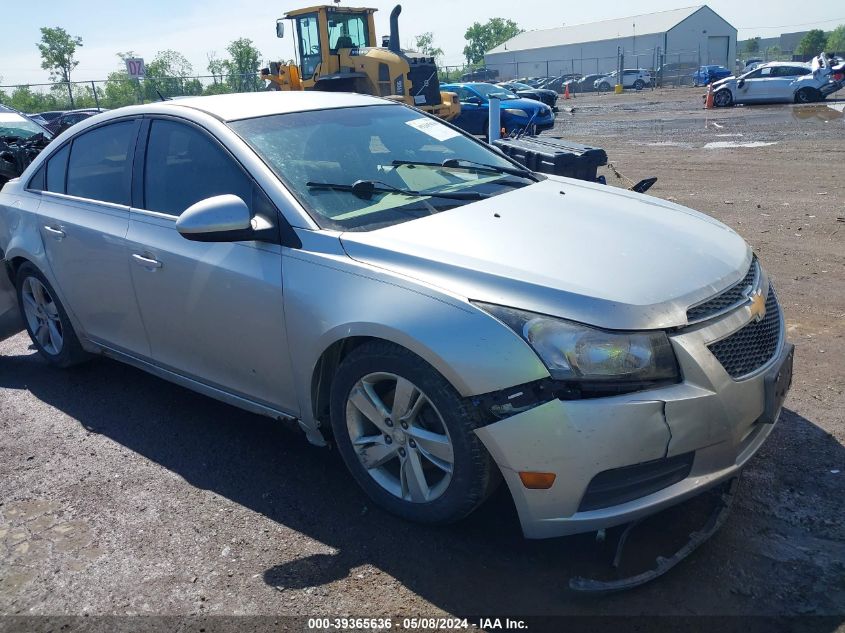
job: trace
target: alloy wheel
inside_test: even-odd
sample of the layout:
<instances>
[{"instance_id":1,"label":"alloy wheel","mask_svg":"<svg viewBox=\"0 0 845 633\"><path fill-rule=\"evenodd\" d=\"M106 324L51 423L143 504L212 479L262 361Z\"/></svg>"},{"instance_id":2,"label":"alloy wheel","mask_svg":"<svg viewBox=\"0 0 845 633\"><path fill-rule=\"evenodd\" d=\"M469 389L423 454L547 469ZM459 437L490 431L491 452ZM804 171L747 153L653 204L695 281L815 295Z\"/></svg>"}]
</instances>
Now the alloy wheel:
<instances>
[{"instance_id":1,"label":"alloy wheel","mask_svg":"<svg viewBox=\"0 0 845 633\"><path fill-rule=\"evenodd\" d=\"M353 449L366 472L385 490L396 497L414 503L427 503L435 500L445 492L451 480L455 458L449 431L441 415L428 397L411 381L391 373L381 372L366 375L353 386L347 399L346 410L346 424Z\"/></svg>"},{"instance_id":2,"label":"alloy wheel","mask_svg":"<svg viewBox=\"0 0 845 633\"><path fill-rule=\"evenodd\" d=\"M49 291L41 281L33 276L29 276L24 280L21 291L24 313L30 329L34 337L46 353L56 357L61 353L64 341L63 330L58 308Z\"/></svg>"}]
</instances>

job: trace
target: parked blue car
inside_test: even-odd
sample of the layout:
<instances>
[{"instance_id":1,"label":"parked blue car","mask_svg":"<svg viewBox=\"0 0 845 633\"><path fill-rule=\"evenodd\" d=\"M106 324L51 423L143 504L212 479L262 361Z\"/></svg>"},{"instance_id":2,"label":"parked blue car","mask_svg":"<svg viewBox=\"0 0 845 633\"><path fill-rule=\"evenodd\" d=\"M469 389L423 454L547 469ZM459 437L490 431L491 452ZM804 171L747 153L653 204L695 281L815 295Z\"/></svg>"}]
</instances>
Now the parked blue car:
<instances>
[{"instance_id":1,"label":"parked blue car","mask_svg":"<svg viewBox=\"0 0 845 633\"><path fill-rule=\"evenodd\" d=\"M713 82L730 76L733 74L730 70L723 66L717 65L706 65L701 67L692 75L694 86L701 86L708 85Z\"/></svg>"},{"instance_id":2,"label":"parked blue car","mask_svg":"<svg viewBox=\"0 0 845 633\"><path fill-rule=\"evenodd\" d=\"M461 114L450 122L467 132L476 135L487 135L489 116L489 98L492 94L501 100L501 123L507 134L524 129L530 124L537 132L553 128L555 117L552 109L539 101L519 98L508 90L492 84L482 83L441 84L441 90L457 93L461 104Z\"/></svg>"}]
</instances>

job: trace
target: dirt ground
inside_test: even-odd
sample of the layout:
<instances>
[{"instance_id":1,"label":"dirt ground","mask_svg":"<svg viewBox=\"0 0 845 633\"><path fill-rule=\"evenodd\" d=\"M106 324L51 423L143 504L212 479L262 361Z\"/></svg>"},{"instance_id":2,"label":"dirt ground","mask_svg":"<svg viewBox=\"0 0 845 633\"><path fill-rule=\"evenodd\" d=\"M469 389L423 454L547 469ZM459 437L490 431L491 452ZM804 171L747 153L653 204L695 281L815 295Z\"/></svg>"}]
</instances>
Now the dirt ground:
<instances>
[{"instance_id":1,"label":"dirt ground","mask_svg":"<svg viewBox=\"0 0 845 633\"><path fill-rule=\"evenodd\" d=\"M797 351L794 384L783 414L767 443L747 468L732 515L711 540L662 579L630 592L586 599L566 589L576 559L593 544L592 535L530 543L521 537L511 501L504 487L483 509L459 525L439 529L407 524L373 507L353 483L335 452L316 448L270 420L244 413L111 361L96 361L68 372L47 368L22 334L0 344L0 614L270 614L387 616L593 614L616 615L828 615L831 631L845 623L845 277L845 100L812 106L779 105L703 111L699 88L623 95L584 95L565 103L574 113L560 112L555 134L604 148L618 171L633 180L657 175L659 181L649 193L698 209L729 224L751 243L774 280ZM625 184L608 169L602 170L611 185Z\"/></svg>"}]
</instances>

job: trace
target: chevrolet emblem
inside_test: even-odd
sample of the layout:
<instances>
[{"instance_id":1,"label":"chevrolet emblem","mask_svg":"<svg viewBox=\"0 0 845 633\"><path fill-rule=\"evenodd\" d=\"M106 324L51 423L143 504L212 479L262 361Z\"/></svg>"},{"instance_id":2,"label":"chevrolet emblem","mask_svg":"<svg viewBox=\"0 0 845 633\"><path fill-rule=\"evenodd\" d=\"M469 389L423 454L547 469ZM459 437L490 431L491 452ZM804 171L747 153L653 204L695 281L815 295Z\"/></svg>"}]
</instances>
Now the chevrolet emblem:
<instances>
[{"instance_id":1,"label":"chevrolet emblem","mask_svg":"<svg viewBox=\"0 0 845 633\"><path fill-rule=\"evenodd\" d=\"M749 306L752 319L758 322L764 318L766 314L766 301L761 291L759 289L749 296L750 302L750 306Z\"/></svg>"}]
</instances>

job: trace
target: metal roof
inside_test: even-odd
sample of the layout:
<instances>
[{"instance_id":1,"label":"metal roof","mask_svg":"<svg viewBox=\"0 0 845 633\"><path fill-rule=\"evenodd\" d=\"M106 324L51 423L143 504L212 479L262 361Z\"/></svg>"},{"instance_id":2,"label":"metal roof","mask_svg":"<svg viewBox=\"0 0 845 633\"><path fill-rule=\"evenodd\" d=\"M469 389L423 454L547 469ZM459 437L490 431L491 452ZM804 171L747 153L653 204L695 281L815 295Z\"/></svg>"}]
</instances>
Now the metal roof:
<instances>
[{"instance_id":1,"label":"metal roof","mask_svg":"<svg viewBox=\"0 0 845 633\"><path fill-rule=\"evenodd\" d=\"M517 51L615 39L619 38L666 32L702 8L707 5L699 5L690 7L577 25L558 27L524 32L487 52L490 53L512 52Z\"/></svg>"},{"instance_id":2,"label":"metal roof","mask_svg":"<svg viewBox=\"0 0 845 633\"><path fill-rule=\"evenodd\" d=\"M136 107L151 112L161 110L171 111L175 107L188 107L205 112L222 120L229 121L268 115L313 110L373 105L390 105L396 103L386 99L361 94L314 91L263 91L195 97L178 98Z\"/></svg>"}]
</instances>

